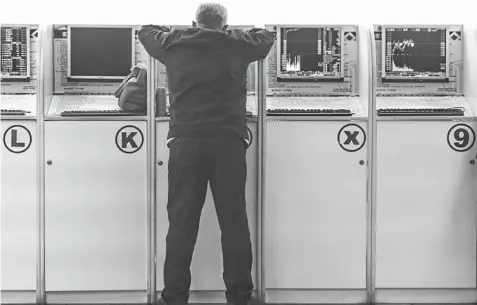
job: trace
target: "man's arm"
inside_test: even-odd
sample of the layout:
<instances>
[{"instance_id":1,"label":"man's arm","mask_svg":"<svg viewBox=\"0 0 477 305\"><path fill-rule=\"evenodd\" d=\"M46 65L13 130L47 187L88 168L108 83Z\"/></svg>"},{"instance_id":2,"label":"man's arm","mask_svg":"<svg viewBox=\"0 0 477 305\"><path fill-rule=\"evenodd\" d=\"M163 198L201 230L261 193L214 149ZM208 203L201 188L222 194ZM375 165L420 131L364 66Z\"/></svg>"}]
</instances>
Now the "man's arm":
<instances>
[{"instance_id":1,"label":"man's arm","mask_svg":"<svg viewBox=\"0 0 477 305\"><path fill-rule=\"evenodd\" d=\"M166 27L162 26L150 25L144 25L138 33L138 37L141 43L144 47L147 52L153 57L163 63L164 63L165 59L166 47L170 44L171 40L170 33L170 29Z\"/></svg>"},{"instance_id":2,"label":"man's arm","mask_svg":"<svg viewBox=\"0 0 477 305\"><path fill-rule=\"evenodd\" d=\"M275 41L275 37L274 34L264 29L255 28L248 31L242 36L239 38L243 46L246 53L247 58L252 62L263 59L267 56L271 49Z\"/></svg>"}]
</instances>

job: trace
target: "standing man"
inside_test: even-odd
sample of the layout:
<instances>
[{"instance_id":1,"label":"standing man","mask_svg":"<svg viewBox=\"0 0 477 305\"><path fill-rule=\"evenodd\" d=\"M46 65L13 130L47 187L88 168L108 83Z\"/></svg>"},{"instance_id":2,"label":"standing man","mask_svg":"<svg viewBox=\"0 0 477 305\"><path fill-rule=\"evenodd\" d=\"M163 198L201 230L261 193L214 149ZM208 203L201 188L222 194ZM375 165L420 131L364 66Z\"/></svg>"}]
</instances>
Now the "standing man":
<instances>
[{"instance_id":1,"label":"standing man","mask_svg":"<svg viewBox=\"0 0 477 305\"><path fill-rule=\"evenodd\" d=\"M254 29L247 32L236 30L227 30L227 13L225 7L219 4L201 4L198 9L193 28L184 30L172 30L159 26L144 26L138 33L139 39L149 54L166 66L169 83L170 113L170 126L167 145L170 149L167 210L170 225L166 241L166 256L164 270L165 287L162 293L162 304L173 305L187 305L191 281L190 266L197 237L201 212L205 201L209 181L222 234L222 244L224 272L223 276L228 304L245 305L250 303L253 286L251 272L253 257L246 210L245 193L247 171L246 160L246 151L249 141L246 126L246 78L249 64L267 56L274 42L274 34L262 29Z\"/></svg>"}]
</instances>

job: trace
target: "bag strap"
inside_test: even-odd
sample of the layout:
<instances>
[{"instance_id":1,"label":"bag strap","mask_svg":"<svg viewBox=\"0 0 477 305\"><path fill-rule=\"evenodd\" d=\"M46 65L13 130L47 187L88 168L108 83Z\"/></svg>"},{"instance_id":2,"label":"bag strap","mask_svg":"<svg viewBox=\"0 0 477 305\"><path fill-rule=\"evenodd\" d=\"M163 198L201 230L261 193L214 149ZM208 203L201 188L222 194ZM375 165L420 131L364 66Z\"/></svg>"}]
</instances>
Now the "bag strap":
<instances>
[{"instance_id":1,"label":"bag strap","mask_svg":"<svg viewBox=\"0 0 477 305\"><path fill-rule=\"evenodd\" d=\"M123 80L116 91L115 90L114 96L117 98L119 98L121 94L124 89L124 88L129 81L131 79L136 76L132 73L131 73Z\"/></svg>"}]
</instances>

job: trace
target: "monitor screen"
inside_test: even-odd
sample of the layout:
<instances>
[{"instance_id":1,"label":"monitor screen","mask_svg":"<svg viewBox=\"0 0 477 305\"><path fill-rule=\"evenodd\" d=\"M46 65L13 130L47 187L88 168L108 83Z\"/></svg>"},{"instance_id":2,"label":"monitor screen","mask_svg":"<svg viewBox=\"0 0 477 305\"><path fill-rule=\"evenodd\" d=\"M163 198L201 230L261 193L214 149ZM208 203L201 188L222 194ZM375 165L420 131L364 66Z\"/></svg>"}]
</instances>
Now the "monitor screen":
<instances>
[{"instance_id":1,"label":"monitor screen","mask_svg":"<svg viewBox=\"0 0 477 305\"><path fill-rule=\"evenodd\" d=\"M422 80L448 79L448 61L447 32L446 28L433 27L409 28L384 27L383 60L383 79L417 79Z\"/></svg>"},{"instance_id":2,"label":"monitor screen","mask_svg":"<svg viewBox=\"0 0 477 305\"><path fill-rule=\"evenodd\" d=\"M1 48L0 52L1 56L1 79L28 79L30 75L30 30L28 26L4 26L1 27Z\"/></svg>"},{"instance_id":3,"label":"monitor screen","mask_svg":"<svg viewBox=\"0 0 477 305\"><path fill-rule=\"evenodd\" d=\"M338 27L277 27L277 50L278 62L277 77L285 79L318 79L323 78L338 79L343 77L342 64L343 51L342 48L342 29Z\"/></svg>"},{"instance_id":4,"label":"monitor screen","mask_svg":"<svg viewBox=\"0 0 477 305\"><path fill-rule=\"evenodd\" d=\"M69 26L68 31L69 46L68 44L69 56L68 77L75 79L95 79L118 80L124 79L130 72L130 70L134 63L134 42L135 34L132 27L87 27Z\"/></svg>"}]
</instances>

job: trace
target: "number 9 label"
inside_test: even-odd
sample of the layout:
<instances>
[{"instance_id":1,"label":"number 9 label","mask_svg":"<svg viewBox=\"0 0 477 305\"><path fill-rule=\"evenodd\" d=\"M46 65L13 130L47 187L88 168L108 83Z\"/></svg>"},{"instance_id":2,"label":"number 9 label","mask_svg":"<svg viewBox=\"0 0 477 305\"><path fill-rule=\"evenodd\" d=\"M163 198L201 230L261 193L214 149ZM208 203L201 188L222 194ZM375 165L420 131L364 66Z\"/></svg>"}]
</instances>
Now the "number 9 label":
<instances>
[{"instance_id":1,"label":"number 9 label","mask_svg":"<svg viewBox=\"0 0 477 305\"><path fill-rule=\"evenodd\" d=\"M447 140L449 145L454 151L461 152L465 152L472 148L475 142L475 134L472 128L465 124L457 124L452 127L449 131L447 136Z\"/></svg>"}]
</instances>

